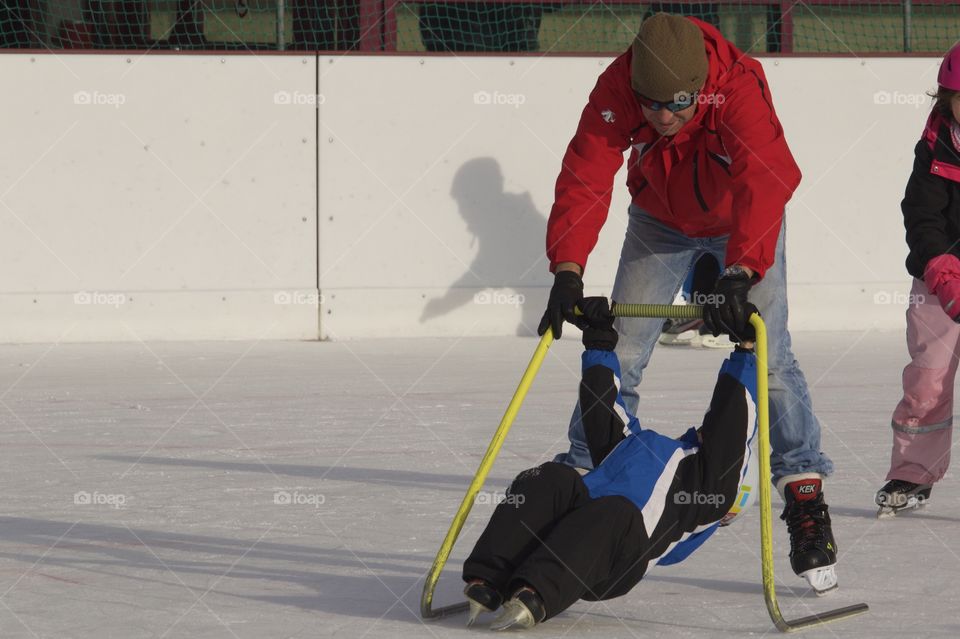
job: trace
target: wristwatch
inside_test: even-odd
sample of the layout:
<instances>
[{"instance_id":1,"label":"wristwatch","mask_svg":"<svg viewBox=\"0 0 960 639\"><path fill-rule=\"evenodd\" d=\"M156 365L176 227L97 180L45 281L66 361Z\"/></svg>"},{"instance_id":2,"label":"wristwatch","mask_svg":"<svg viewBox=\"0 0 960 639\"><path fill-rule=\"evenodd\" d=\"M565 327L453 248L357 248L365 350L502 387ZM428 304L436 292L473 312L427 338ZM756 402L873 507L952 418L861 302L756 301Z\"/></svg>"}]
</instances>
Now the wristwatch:
<instances>
[{"instance_id":1,"label":"wristwatch","mask_svg":"<svg viewBox=\"0 0 960 639\"><path fill-rule=\"evenodd\" d=\"M724 278L728 277L733 278L738 278L741 276L746 276L746 278L752 282L758 279L756 273L751 274L742 266L738 264L734 264L726 267L719 277Z\"/></svg>"}]
</instances>

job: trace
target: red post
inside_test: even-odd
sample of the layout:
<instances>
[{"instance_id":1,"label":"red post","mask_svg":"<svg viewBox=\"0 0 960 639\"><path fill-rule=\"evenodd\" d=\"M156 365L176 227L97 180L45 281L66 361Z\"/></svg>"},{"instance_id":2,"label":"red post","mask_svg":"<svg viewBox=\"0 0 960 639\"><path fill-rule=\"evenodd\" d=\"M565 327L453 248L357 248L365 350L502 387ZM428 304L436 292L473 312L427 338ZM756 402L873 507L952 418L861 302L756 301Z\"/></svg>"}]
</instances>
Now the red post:
<instances>
[{"instance_id":1,"label":"red post","mask_svg":"<svg viewBox=\"0 0 960 639\"><path fill-rule=\"evenodd\" d=\"M359 50L373 52L382 50L383 24L384 20L382 0L359 0L358 4L359 16Z\"/></svg>"},{"instance_id":2,"label":"red post","mask_svg":"<svg viewBox=\"0 0 960 639\"><path fill-rule=\"evenodd\" d=\"M798 3L792 3L781 0L779 5L781 18L781 28L780 53L793 53L793 20L792 9Z\"/></svg>"},{"instance_id":3,"label":"red post","mask_svg":"<svg viewBox=\"0 0 960 639\"><path fill-rule=\"evenodd\" d=\"M396 8L400 0L386 0L385 5L384 26L385 30L384 39L384 50L390 52L395 52L397 49L397 25Z\"/></svg>"}]
</instances>

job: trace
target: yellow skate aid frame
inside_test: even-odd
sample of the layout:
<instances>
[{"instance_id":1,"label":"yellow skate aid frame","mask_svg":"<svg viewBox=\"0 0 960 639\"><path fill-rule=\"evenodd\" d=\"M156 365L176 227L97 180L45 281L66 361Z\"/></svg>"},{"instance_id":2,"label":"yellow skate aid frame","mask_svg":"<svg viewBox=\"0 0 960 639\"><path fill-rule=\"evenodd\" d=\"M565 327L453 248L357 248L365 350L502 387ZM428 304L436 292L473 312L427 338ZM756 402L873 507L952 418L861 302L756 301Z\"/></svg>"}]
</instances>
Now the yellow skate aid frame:
<instances>
[{"instance_id":1,"label":"yellow skate aid frame","mask_svg":"<svg viewBox=\"0 0 960 639\"><path fill-rule=\"evenodd\" d=\"M758 455L760 463L759 471L761 523L762 579L767 610L776 628L782 632L791 632L820 625L867 612L869 607L864 603L849 606L789 621L783 618L776 599L772 535L772 518L769 443L769 417L767 351L767 337L764 322L757 313L749 319L756 333L759 451L768 451ZM421 599L420 611L423 619L437 619L469 610L468 602L464 602L433 608L433 596L440 575L475 501L477 494L482 487L553 340L552 331L548 329L541 339L500 422L442 543L425 581ZM697 319L702 317L703 306L689 305L613 304L614 316L673 319Z\"/></svg>"}]
</instances>

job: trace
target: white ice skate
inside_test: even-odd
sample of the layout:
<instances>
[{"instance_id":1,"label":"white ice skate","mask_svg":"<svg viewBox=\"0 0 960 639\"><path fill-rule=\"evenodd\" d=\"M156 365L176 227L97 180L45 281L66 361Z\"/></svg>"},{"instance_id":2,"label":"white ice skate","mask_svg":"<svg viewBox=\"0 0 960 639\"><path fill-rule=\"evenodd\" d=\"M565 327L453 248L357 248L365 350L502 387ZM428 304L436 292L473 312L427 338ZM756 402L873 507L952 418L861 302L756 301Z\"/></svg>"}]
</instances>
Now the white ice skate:
<instances>
[{"instance_id":1,"label":"white ice skate","mask_svg":"<svg viewBox=\"0 0 960 639\"><path fill-rule=\"evenodd\" d=\"M838 582L835 565L823 566L825 567L814 568L801 573L800 576L806 580L818 596L823 596L839 587Z\"/></svg>"},{"instance_id":2,"label":"white ice skate","mask_svg":"<svg viewBox=\"0 0 960 639\"><path fill-rule=\"evenodd\" d=\"M697 330L688 330L680 333L662 333L658 340L661 345L670 346L692 346L694 341L698 337Z\"/></svg>"},{"instance_id":3,"label":"white ice skate","mask_svg":"<svg viewBox=\"0 0 960 639\"><path fill-rule=\"evenodd\" d=\"M696 319L692 320L666 320L665 327L658 340L659 344L671 346L691 346L698 337L698 330L703 323L702 319Z\"/></svg>"},{"instance_id":4,"label":"white ice skate","mask_svg":"<svg viewBox=\"0 0 960 639\"><path fill-rule=\"evenodd\" d=\"M709 333L699 333L691 340L691 346L700 348L732 350L735 345L727 335L722 334L716 337Z\"/></svg>"},{"instance_id":5,"label":"white ice skate","mask_svg":"<svg viewBox=\"0 0 960 639\"><path fill-rule=\"evenodd\" d=\"M708 332L704 332L703 325L703 320L696 319L687 321L668 321L669 327L660 335L658 342L663 345L670 346L686 346L696 348L733 350L734 344L727 335L714 336Z\"/></svg>"}]
</instances>

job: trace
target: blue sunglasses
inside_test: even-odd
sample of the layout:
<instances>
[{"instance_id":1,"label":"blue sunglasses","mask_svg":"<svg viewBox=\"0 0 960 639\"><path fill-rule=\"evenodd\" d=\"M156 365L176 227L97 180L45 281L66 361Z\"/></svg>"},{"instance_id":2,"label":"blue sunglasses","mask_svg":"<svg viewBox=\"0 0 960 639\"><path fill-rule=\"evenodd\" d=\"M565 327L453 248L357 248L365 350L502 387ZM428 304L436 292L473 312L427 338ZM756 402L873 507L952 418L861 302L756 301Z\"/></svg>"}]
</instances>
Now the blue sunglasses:
<instances>
[{"instance_id":1,"label":"blue sunglasses","mask_svg":"<svg viewBox=\"0 0 960 639\"><path fill-rule=\"evenodd\" d=\"M652 100L634 91L636 98L641 105L653 111L658 111L665 109L673 113L686 109L693 105L697 101L698 92L694 92L681 99L670 102L663 102Z\"/></svg>"}]
</instances>

